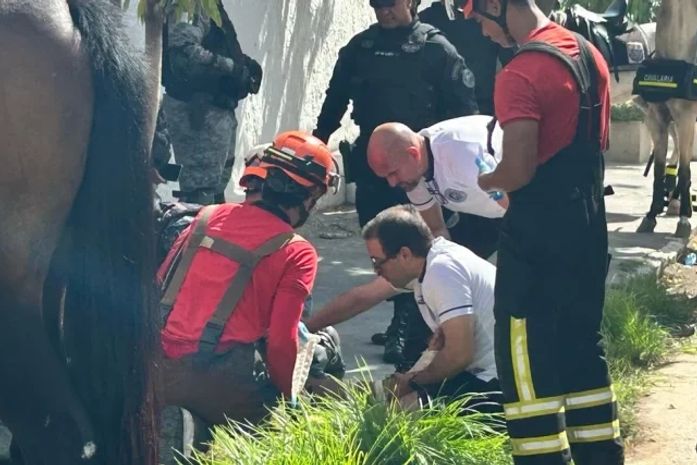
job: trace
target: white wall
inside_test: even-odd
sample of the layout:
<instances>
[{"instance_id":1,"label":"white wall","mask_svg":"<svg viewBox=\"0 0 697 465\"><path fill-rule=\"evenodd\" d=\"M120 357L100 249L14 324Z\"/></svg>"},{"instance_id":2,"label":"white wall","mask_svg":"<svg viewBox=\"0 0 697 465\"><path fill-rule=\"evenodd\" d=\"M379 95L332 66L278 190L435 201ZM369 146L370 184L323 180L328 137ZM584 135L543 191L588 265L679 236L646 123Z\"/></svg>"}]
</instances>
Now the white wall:
<instances>
[{"instance_id":1,"label":"white wall","mask_svg":"<svg viewBox=\"0 0 697 465\"><path fill-rule=\"evenodd\" d=\"M243 51L260 62L264 71L264 78L259 94L246 98L239 106L237 112L239 123L236 154L236 164L232 182L227 191L228 197L232 197L243 156L254 145L271 140L278 131L297 129L310 130L314 127L339 50L351 37L376 20L367 0L224 0L224 4L236 28ZM126 17L130 36L138 48L142 49L144 30L135 17L135 9L132 5ZM343 119L343 128L329 142L334 149L341 137L357 134L347 115Z\"/></svg>"}]
</instances>

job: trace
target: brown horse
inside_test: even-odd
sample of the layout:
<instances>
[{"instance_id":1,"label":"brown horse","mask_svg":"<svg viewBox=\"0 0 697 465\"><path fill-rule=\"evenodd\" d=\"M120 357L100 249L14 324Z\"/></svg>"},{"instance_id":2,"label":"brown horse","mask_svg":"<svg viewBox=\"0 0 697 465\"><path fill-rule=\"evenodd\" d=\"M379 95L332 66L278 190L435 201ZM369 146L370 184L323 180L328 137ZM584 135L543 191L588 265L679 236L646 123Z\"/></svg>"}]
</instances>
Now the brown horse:
<instances>
[{"instance_id":1,"label":"brown horse","mask_svg":"<svg viewBox=\"0 0 697 465\"><path fill-rule=\"evenodd\" d=\"M695 124L697 117L697 100L670 99L664 102L647 103L648 109L645 122L650 132L654 147L654 172L653 197L650 209L639 226L637 232L653 232L656 225L656 216L663 212L664 204L666 161L668 146L668 134L672 122L675 126L676 146L679 158L677 187L671 197L680 199L679 219L674 236L685 238L690 236L692 227L690 221L692 214L691 189L691 172L690 163L693 152ZM697 30L695 26L697 19L697 0L663 0L657 13L656 28L656 58L680 60L693 64L697 63Z\"/></svg>"},{"instance_id":2,"label":"brown horse","mask_svg":"<svg viewBox=\"0 0 697 465\"><path fill-rule=\"evenodd\" d=\"M105 0L0 0L0 418L12 431L24 463L31 465L74 465L79 463L107 465L149 465L157 463L150 368L155 324L151 303L152 259L152 193L147 174L150 130L153 118L141 90L145 79L145 67L127 47L127 38L120 31L120 12Z\"/></svg>"}]
</instances>

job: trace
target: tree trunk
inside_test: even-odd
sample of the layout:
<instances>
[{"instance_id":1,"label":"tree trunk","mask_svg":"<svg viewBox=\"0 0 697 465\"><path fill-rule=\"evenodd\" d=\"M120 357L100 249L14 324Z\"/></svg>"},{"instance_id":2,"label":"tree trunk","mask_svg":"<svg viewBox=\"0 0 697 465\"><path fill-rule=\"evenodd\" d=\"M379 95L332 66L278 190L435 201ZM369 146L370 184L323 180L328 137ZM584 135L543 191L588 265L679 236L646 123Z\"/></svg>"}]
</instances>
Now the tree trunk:
<instances>
[{"instance_id":1,"label":"tree trunk","mask_svg":"<svg viewBox=\"0 0 697 465\"><path fill-rule=\"evenodd\" d=\"M147 0L147 4L144 17L145 27L145 55L149 71L147 83L147 93L149 106L152 110L146 133L149 138L148 140L152 141L154 136L156 116L159 109L161 75L162 65L162 36L164 20L164 15L163 10L158 0Z\"/></svg>"}]
</instances>

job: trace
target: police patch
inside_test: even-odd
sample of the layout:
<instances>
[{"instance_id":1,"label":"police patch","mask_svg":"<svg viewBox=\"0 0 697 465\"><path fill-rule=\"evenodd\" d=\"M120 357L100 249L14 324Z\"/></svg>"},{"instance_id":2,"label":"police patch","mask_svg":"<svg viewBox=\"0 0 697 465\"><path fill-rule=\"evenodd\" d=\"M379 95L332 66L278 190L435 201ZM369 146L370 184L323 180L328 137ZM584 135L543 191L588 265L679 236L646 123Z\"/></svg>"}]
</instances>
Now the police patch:
<instances>
[{"instance_id":1,"label":"police patch","mask_svg":"<svg viewBox=\"0 0 697 465\"><path fill-rule=\"evenodd\" d=\"M419 51L422 47L422 44L418 43L409 42L402 45L401 48L405 53L415 53Z\"/></svg>"},{"instance_id":2,"label":"police patch","mask_svg":"<svg viewBox=\"0 0 697 465\"><path fill-rule=\"evenodd\" d=\"M444 193L445 197L449 200L456 203L460 203L466 201L467 195L465 192L453 189L447 188Z\"/></svg>"},{"instance_id":3,"label":"police patch","mask_svg":"<svg viewBox=\"0 0 697 465\"><path fill-rule=\"evenodd\" d=\"M470 69L465 67L462 74L462 81L465 86L469 88L474 88L475 84L475 77L473 73Z\"/></svg>"}]
</instances>

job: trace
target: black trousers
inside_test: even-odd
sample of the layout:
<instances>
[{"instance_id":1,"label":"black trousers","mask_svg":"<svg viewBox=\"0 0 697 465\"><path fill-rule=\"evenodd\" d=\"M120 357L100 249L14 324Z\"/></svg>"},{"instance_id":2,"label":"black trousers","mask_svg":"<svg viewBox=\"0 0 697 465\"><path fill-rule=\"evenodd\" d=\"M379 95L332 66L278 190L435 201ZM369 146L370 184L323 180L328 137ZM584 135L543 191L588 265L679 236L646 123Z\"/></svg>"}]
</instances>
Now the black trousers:
<instances>
[{"instance_id":1,"label":"black trousers","mask_svg":"<svg viewBox=\"0 0 697 465\"><path fill-rule=\"evenodd\" d=\"M604 199L598 195L580 194L577 198L564 201L512 202L505 217L501 230L495 293L495 343L498 374L505 401L504 408L516 465L616 465L624 463L615 398L599 334L604 302L608 255Z\"/></svg>"},{"instance_id":2,"label":"black trousers","mask_svg":"<svg viewBox=\"0 0 697 465\"><path fill-rule=\"evenodd\" d=\"M499 238L499 232L502 221L502 218L488 218L471 214L463 213L458 213L459 219L457 223L449 229L450 236L452 241L467 248L480 257L486 259L492 255L497 250ZM447 220L453 213L443 208L444 218Z\"/></svg>"},{"instance_id":3,"label":"black trousers","mask_svg":"<svg viewBox=\"0 0 697 465\"><path fill-rule=\"evenodd\" d=\"M431 398L445 398L446 401L453 400L466 395L472 395L471 399L465 403L464 407L471 410L483 413L498 413L502 412L502 397L500 391L500 384L496 378L486 382L466 371L460 373L447 379L441 383L436 383L422 386Z\"/></svg>"}]
</instances>

